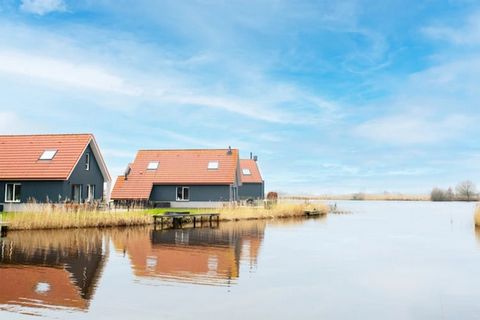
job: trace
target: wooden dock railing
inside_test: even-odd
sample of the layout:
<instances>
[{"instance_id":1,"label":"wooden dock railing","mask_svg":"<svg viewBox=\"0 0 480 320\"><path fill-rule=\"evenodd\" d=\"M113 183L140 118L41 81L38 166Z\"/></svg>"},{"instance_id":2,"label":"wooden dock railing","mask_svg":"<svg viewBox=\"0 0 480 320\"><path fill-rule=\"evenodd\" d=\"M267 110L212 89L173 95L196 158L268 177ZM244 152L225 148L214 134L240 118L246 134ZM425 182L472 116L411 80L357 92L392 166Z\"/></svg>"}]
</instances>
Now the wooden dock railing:
<instances>
[{"instance_id":1,"label":"wooden dock railing","mask_svg":"<svg viewBox=\"0 0 480 320\"><path fill-rule=\"evenodd\" d=\"M217 226L219 225L220 213L210 213L194 214L190 214L190 212L167 212L164 214L159 214L153 215L154 222L154 226L156 229L157 224L160 224L162 230L165 223L171 222L173 228L181 228L183 224L186 220L190 220L193 224L194 229L197 225L197 221L201 223L199 224L203 227L204 220L209 222L209 226L212 227L212 223L215 221Z\"/></svg>"}]
</instances>

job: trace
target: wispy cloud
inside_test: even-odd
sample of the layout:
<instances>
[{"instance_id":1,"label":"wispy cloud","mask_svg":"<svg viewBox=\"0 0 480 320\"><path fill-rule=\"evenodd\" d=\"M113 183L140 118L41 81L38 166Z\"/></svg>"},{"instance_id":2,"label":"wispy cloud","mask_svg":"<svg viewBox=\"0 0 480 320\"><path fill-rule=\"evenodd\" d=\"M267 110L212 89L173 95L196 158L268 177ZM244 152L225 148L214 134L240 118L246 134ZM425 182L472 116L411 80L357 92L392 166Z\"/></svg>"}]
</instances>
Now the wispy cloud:
<instances>
[{"instance_id":1,"label":"wispy cloud","mask_svg":"<svg viewBox=\"0 0 480 320\"><path fill-rule=\"evenodd\" d=\"M23 117L19 116L17 113L10 111L2 111L2 108L0 108L0 134L20 134L36 132L40 130L38 124L32 123L27 120Z\"/></svg>"},{"instance_id":2,"label":"wispy cloud","mask_svg":"<svg viewBox=\"0 0 480 320\"><path fill-rule=\"evenodd\" d=\"M212 82L210 74L204 74L204 68L220 69L219 60L206 60L201 58L199 63L192 55L186 59L173 60L159 56L150 71L131 62L146 57L153 57L155 49L134 41L127 44L123 41L109 40L110 50L120 50L120 54L106 62L96 52L98 43L77 45L72 39L48 32L33 30L26 27L18 28L10 26L3 29L9 32L17 32L22 35L19 40L6 37L7 42L0 46L0 73L26 78L29 83L35 81L41 85L52 83L58 89L67 88L84 90L130 97L132 107L143 102L155 103L161 106L175 107L182 106L207 108L227 112L260 121L275 123L311 124L321 122L325 123L337 118L340 113L338 106L335 102L291 83L272 79L260 68L243 64L223 65L222 73L231 69L231 79ZM29 42L40 38L45 40L33 53L22 48ZM114 59L127 54L133 58L126 62ZM69 53L64 57L58 55L58 51ZM92 32L88 31L86 35L91 36ZM192 69L197 75L192 76Z\"/></svg>"},{"instance_id":3,"label":"wispy cloud","mask_svg":"<svg viewBox=\"0 0 480 320\"><path fill-rule=\"evenodd\" d=\"M424 34L433 39L445 41L449 42L456 45L480 45L480 11L476 11L468 16L465 20L458 25L457 26L453 26L446 24L437 23L437 24L424 27L422 30Z\"/></svg>"},{"instance_id":4,"label":"wispy cloud","mask_svg":"<svg viewBox=\"0 0 480 320\"><path fill-rule=\"evenodd\" d=\"M61 12L66 11L66 6L63 0L22 0L21 3L20 8L22 11L39 15L44 15L52 12L59 11Z\"/></svg>"},{"instance_id":5,"label":"wispy cloud","mask_svg":"<svg viewBox=\"0 0 480 320\"><path fill-rule=\"evenodd\" d=\"M463 115L433 116L424 114L421 112L412 111L407 113L387 116L370 120L361 124L354 129L355 134L361 137L374 141L387 144L398 145L425 144L429 144L454 140L463 135L472 121L467 116Z\"/></svg>"},{"instance_id":6,"label":"wispy cloud","mask_svg":"<svg viewBox=\"0 0 480 320\"><path fill-rule=\"evenodd\" d=\"M129 95L138 95L140 89L127 85L125 80L102 69L102 68L90 65L84 65L73 63L69 61L39 56L17 51L10 51L0 50L0 72L36 79L40 81L49 81L64 86L69 86L106 92Z\"/></svg>"}]
</instances>

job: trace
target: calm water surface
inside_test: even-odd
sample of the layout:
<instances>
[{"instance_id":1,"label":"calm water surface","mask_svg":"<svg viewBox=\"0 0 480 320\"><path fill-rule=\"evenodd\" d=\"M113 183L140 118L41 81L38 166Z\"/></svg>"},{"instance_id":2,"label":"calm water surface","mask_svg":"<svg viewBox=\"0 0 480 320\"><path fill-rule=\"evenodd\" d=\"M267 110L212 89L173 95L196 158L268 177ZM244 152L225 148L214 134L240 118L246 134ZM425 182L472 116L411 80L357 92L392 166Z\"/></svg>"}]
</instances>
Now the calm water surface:
<instances>
[{"instance_id":1,"label":"calm water surface","mask_svg":"<svg viewBox=\"0 0 480 320\"><path fill-rule=\"evenodd\" d=\"M351 210L353 214L333 215L319 219L259 222L224 223L217 229L192 229L155 231L151 228L136 228L101 231L89 230L27 232L12 232L0 240L0 319L144 319L293 319L480 319L480 234L476 233L472 221L474 204L459 203L383 202L347 202L336 202L341 209Z\"/></svg>"}]
</instances>

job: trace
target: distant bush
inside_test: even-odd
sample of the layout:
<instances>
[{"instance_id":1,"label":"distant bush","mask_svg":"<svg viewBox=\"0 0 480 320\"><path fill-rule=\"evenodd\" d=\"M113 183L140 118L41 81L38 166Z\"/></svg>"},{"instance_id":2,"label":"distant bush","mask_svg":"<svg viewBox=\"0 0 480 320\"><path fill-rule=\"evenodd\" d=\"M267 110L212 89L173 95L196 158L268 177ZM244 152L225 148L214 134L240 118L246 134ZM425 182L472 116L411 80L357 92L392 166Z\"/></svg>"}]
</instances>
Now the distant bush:
<instances>
[{"instance_id":1,"label":"distant bush","mask_svg":"<svg viewBox=\"0 0 480 320\"><path fill-rule=\"evenodd\" d=\"M431 197L431 201L448 201L447 196L447 192L439 188L434 188L431 192L430 199Z\"/></svg>"},{"instance_id":2,"label":"distant bush","mask_svg":"<svg viewBox=\"0 0 480 320\"><path fill-rule=\"evenodd\" d=\"M352 200L365 200L365 194L360 192L358 193L356 193L352 195Z\"/></svg>"}]
</instances>

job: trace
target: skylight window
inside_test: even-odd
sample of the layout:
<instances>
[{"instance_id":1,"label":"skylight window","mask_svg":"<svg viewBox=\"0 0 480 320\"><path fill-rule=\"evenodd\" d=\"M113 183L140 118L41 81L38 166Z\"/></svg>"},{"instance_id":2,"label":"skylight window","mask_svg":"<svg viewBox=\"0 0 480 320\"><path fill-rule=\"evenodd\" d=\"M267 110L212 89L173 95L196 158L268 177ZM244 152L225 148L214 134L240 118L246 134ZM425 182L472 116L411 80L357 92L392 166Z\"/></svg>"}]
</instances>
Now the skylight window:
<instances>
[{"instance_id":1,"label":"skylight window","mask_svg":"<svg viewBox=\"0 0 480 320\"><path fill-rule=\"evenodd\" d=\"M215 170L219 168L219 162L217 161L210 161L208 164L208 169L211 170Z\"/></svg>"},{"instance_id":2,"label":"skylight window","mask_svg":"<svg viewBox=\"0 0 480 320\"><path fill-rule=\"evenodd\" d=\"M251 175L251 173L250 169L246 168L245 168L242 170L244 176L245 175Z\"/></svg>"},{"instance_id":3,"label":"skylight window","mask_svg":"<svg viewBox=\"0 0 480 320\"><path fill-rule=\"evenodd\" d=\"M157 170L159 165L159 162L149 162L148 167L147 165L147 170Z\"/></svg>"},{"instance_id":4,"label":"skylight window","mask_svg":"<svg viewBox=\"0 0 480 320\"><path fill-rule=\"evenodd\" d=\"M51 160L53 159L57 152L57 150L45 150L41 155L39 159L40 160Z\"/></svg>"}]
</instances>

